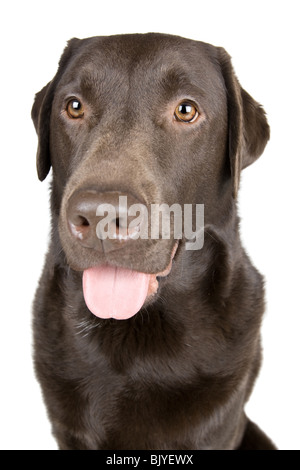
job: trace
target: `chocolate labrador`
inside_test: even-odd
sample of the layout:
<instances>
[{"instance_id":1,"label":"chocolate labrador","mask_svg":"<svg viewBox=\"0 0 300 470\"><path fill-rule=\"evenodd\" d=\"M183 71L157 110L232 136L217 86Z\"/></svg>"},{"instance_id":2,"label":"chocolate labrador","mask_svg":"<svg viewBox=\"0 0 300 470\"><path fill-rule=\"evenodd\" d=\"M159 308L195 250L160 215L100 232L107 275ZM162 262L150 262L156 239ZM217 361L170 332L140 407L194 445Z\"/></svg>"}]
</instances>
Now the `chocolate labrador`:
<instances>
[{"instance_id":1,"label":"chocolate labrador","mask_svg":"<svg viewBox=\"0 0 300 470\"><path fill-rule=\"evenodd\" d=\"M251 393L261 362L260 328L264 309L263 278L251 263L240 242L236 202L241 171L261 155L269 138L269 129L263 108L239 85L226 50L208 44L163 34L144 34L70 40L61 58L56 76L36 96L31 114L38 134L37 168L39 179L44 180L52 166L51 202L52 226L50 246L34 303L34 335L36 372L42 388L54 434L60 449L275 449L273 442L245 415L244 406ZM169 226L162 227L167 218Z\"/></svg>"}]
</instances>

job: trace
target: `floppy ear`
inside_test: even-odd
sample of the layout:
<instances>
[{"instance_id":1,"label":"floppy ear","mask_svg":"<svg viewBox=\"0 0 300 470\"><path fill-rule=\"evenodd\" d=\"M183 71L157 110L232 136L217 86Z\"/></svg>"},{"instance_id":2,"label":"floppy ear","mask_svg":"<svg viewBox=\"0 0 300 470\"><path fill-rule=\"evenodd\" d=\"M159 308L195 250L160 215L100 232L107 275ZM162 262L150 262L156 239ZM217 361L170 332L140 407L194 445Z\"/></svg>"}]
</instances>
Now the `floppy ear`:
<instances>
[{"instance_id":1,"label":"floppy ear","mask_svg":"<svg viewBox=\"0 0 300 470\"><path fill-rule=\"evenodd\" d=\"M218 48L219 60L227 92L228 110L229 153L231 174L233 185L233 197L237 199L241 170L253 163L263 152L266 145L270 137L270 129L263 109L240 85L232 67L231 59L227 52L222 48Z\"/></svg>"},{"instance_id":2,"label":"floppy ear","mask_svg":"<svg viewBox=\"0 0 300 470\"><path fill-rule=\"evenodd\" d=\"M42 181L46 178L51 166L49 143L49 128L51 109L53 94L48 93L49 89L51 86L51 81L38 93L36 94L34 103L31 114L38 137L38 145L36 161L38 177Z\"/></svg>"},{"instance_id":3,"label":"floppy ear","mask_svg":"<svg viewBox=\"0 0 300 470\"><path fill-rule=\"evenodd\" d=\"M53 80L46 85L41 91L36 94L34 103L32 108L31 115L38 137L37 162L37 170L39 179L43 181L46 177L51 167L50 145L49 131L50 133L50 119L53 99L57 85L69 61L80 41L79 39L73 38L68 43L60 60L58 70Z\"/></svg>"}]
</instances>

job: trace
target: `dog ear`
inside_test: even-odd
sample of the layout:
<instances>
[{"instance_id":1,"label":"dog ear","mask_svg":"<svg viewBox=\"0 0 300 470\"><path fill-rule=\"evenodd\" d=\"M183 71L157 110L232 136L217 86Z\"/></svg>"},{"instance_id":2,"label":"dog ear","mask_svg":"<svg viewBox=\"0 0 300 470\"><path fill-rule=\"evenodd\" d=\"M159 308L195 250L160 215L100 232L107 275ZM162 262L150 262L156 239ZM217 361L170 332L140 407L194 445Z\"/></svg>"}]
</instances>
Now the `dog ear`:
<instances>
[{"instance_id":1,"label":"dog ear","mask_svg":"<svg viewBox=\"0 0 300 470\"><path fill-rule=\"evenodd\" d=\"M222 48L218 48L218 57L227 92L228 108L228 140L231 174L233 185L233 197L237 199L241 170L253 163L263 152L266 145L270 137L270 129L263 108L241 87L232 67L231 59L227 52Z\"/></svg>"},{"instance_id":2,"label":"dog ear","mask_svg":"<svg viewBox=\"0 0 300 470\"><path fill-rule=\"evenodd\" d=\"M53 99L57 85L69 61L80 41L79 39L73 38L68 43L60 60L58 70L53 80L46 85L41 91L36 94L34 103L32 108L31 115L38 137L37 162L37 171L39 179L43 181L49 173L51 167L50 144L50 119Z\"/></svg>"},{"instance_id":3,"label":"dog ear","mask_svg":"<svg viewBox=\"0 0 300 470\"><path fill-rule=\"evenodd\" d=\"M38 93L36 94L34 104L32 108L31 115L38 137L38 145L36 161L38 177L42 181L46 178L51 166L49 143L49 129L51 109L52 102L52 98L48 92L51 86L51 81Z\"/></svg>"}]
</instances>

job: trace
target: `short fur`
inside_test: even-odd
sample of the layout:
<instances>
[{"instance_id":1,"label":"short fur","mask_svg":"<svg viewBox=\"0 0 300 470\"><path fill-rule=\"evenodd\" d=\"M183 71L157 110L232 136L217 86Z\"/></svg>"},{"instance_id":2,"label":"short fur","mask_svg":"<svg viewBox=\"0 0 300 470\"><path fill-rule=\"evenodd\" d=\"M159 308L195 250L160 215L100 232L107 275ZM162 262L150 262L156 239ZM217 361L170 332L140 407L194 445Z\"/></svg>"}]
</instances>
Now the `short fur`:
<instances>
[{"instance_id":1,"label":"short fur","mask_svg":"<svg viewBox=\"0 0 300 470\"><path fill-rule=\"evenodd\" d=\"M178 37L158 34L88 38L83 40L72 39L65 50L56 75L36 96L32 116L39 138L37 161L38 177L44 180L52 165L53 175L51 190L52 229L49 250L34 303L34 333L36 373L41 384L54 434L61 449L274 449L272 442L244 413L244 406L251 393L261 362L260 329L264 306L263 278L251 263L240 242L236 204L241 170L260 157L269 138L269 129L263 109L241 87L234 73L230 58L224 49ZM202 250L186 251L183 239L179 243L170 275L159 279L159 293L133 318L123 321L98 319L91 314L84 303L82 288L82 271L90 266L105 262L149 273L158 273L168 266L175 240L138 240L119 250L97 251L81 246L68 230L66 212L68 201L74 191L96 186L100 191L120 191L133 194L147 203L205 204L205 240ZM175 122L171 118L178 101L189 98L199 103L202 121L194 126ZM84 119L75 122L66 116L66 101L71 95L80 98L87 109Z\"/></svg>"}]
</instances>

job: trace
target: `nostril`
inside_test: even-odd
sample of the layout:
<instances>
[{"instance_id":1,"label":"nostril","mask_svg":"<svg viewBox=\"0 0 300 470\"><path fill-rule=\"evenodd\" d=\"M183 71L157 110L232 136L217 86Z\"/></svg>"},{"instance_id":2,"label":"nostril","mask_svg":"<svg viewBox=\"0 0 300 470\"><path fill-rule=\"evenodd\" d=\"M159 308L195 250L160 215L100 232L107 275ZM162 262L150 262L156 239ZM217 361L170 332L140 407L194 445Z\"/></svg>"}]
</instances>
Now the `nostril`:
<instances>
[{"instance_id":1,"label":"nostril","mask_svg":"<svg viewBox=\"0 0 300 470\"><path fill-rule=\"evenodd\" d=\"M87 218L84 216L78 213L71 213L69 217L69 223L77 227L85 227L90 225L90 224Z\"/></svg>"},{"instance_id":2,"label":"nostril","mask_svg":"<svg viewBox=\"0 0 300 470\"><path fill-rule=\"evenodd\" d=\"M140 230L140 224L132 224L132 217L129 217L121 215L111 221L111 238L116 239L122 241L126 241L137 237Z\"/></svg>"},{"instance_id":3,"label":"nostril","mask_svg":"<svg viewBox=\"0 0 300 470\"><path fill-rule=\"evenodd\" d=\"M74 237L78 238L79 240L83 240L89 233L90 229L90 225L87 219L83 217L80 217L80 221L79 218L76 222L76 223L69 221L70 230Z\"/></svg>"},{"instance_id":4,"label":"nostril","mask_svg":"<svg viewBox=\"0 0 300 470\"><path fill-rule=\"evenodd\" d=\"M126 216L122 215L112 220L112 224L111 227L113 232L112 234L112 238L120 240L128 240L131 238L132 230L129 225L130 220L130 218Z\"/></svg>"},{"instance_id":5,"label":"nostril","mask_svg":"<svg viewBox=\"0 0 300 470\"><path fill-rule=\"evenodd\" d=\"M81 223L77 224L76 225L84 227L88 227L90 224L88 220L84 217L82 216L78 216L79 220L79 222Z\"/></svg>"}]
</instances>

